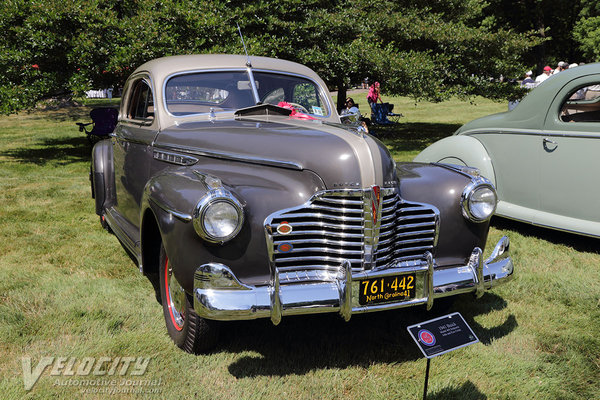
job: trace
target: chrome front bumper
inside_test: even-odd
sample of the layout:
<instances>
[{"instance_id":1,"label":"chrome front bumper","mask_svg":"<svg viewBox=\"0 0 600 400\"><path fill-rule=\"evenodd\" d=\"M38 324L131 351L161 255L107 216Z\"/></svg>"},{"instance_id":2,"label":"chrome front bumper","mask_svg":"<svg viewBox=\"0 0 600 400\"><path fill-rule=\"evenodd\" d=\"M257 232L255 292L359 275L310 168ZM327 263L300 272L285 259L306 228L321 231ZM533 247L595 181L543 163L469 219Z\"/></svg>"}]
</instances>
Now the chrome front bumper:
<instances>
[{"instance_id":1,"label":"chrome front bumper","mask_svg":"<svg viewBox=\"0 0 600 400\"><path fill-rule=\"evenodd\" d=\"M240 320L270 317L274 324L278 324L283 316L292 315L337 312L348 322L352 314L385 310L418 305L426 305L428 309L432 307L434 299L464 293L473 292L478 297L482 296L485 290L511 279L513 274L513 264L509 254L509 239L505 236L496 245L490 257L484 261L481 249L475 247L467 264L459 267L440 268L434 267L434 260L430 253L426 253L423 259L394 264L381 269L357 272L352 272L349 261L344 262L336 271L332 272L330 280L306 283L280 285L278 270L273 271L270 285L257 287L242 284L227 266L214 263L204 264L197 269L194 279L194 308L197 314L204 318L216 320ZM382 303L374 305L360 306L358 293L361 280L389 276L410 274L416 274L416 297L406 301Z\"/></svg>"}]
</instances>

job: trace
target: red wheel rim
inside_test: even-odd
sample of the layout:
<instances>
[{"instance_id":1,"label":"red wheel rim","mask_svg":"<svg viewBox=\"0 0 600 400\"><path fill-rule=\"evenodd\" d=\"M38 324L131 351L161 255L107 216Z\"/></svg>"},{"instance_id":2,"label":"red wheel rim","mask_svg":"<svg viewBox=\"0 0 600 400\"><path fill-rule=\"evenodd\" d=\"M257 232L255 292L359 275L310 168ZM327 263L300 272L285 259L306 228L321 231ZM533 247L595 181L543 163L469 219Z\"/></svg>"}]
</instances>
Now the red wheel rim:
<instances>
[{"instance_id":1,"label":"red wheel rim","mask_svg":"<svg viewBox=\"0 0 600 400\"><path fill-rule=\"evenodd\" d=\"M167 256L166 258L164 270L165 274L164 278L165 286L166 300L170 318L173 325L177 331L181 331L183 329L183 325L184 313L177 310L174 303L172 299L170 284L169 279L169 262Z\"/></svg>"}]
</instances>

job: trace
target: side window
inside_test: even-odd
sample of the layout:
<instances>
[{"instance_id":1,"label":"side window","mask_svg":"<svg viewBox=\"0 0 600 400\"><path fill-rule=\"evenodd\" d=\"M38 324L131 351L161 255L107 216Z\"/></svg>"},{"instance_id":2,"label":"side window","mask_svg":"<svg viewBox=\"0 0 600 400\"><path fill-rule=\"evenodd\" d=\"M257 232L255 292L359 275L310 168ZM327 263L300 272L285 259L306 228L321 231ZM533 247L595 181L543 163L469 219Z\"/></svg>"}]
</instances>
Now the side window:
<instances>
[{"instance_id":1,"label":"side window","mask_svg":"<svg viewBox=\"0 0 600 400\"><path fill-rule=\"evenodd\" d=\"M154 108L153 97L151 89L144 80L141 79L134 83L131 93L127 115L129 119L148 121L154 119Z\"/></svg>"},{"instance_id":2,"label":"side window","mask_svg":"<svg viewBox=\"0 0 600 400\"><path fill-rule=\"evenodd\" d=\"M560 116L562 121L567 122L600 122L600 82L597 83L578 88L570 93L562 107Z\"/></svg>"}]
</instances>

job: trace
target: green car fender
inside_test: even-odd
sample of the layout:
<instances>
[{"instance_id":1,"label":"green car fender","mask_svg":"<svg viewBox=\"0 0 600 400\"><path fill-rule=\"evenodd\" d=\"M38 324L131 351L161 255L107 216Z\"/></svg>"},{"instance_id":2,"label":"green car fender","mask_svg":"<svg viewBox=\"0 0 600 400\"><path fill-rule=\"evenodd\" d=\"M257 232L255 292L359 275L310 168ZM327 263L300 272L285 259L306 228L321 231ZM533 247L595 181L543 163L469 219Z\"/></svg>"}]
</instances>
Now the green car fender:
<instances>
[{"instance_id":1,"label":"green car fender","mask_svg":"<svg viewBox=\"0 0 600 400\"><path fill-rule=\"evenodd\" d=\"M442 163L469 166L474 167L480 170L481 175L487 178L496 186L495 172L489 154L481 142L472 136L456 135L438 141L425 149L414 159L415 162L432 163Z\"/></svg>"}]
</instances>

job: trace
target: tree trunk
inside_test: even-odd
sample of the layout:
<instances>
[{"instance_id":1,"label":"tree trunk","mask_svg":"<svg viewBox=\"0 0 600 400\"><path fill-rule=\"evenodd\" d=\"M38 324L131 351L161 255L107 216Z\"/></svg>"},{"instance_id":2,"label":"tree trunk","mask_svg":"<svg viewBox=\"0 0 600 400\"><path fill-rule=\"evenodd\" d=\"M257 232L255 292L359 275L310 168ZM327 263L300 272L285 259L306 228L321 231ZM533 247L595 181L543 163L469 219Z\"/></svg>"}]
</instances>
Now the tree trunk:
<instances>
[{"instance_id":1,"label":"tree trunk","mask_svg":"<svg viewBox=\"0 0 600 400\"><path fill-rule=\"evenodd\" d=\"M337 109L339 115L341 111L341 110L345 108L345 102L347 95L347 88L343 83L339 83L337 86L338 90L337 99Z\"/></svg>"}]
</instances>

